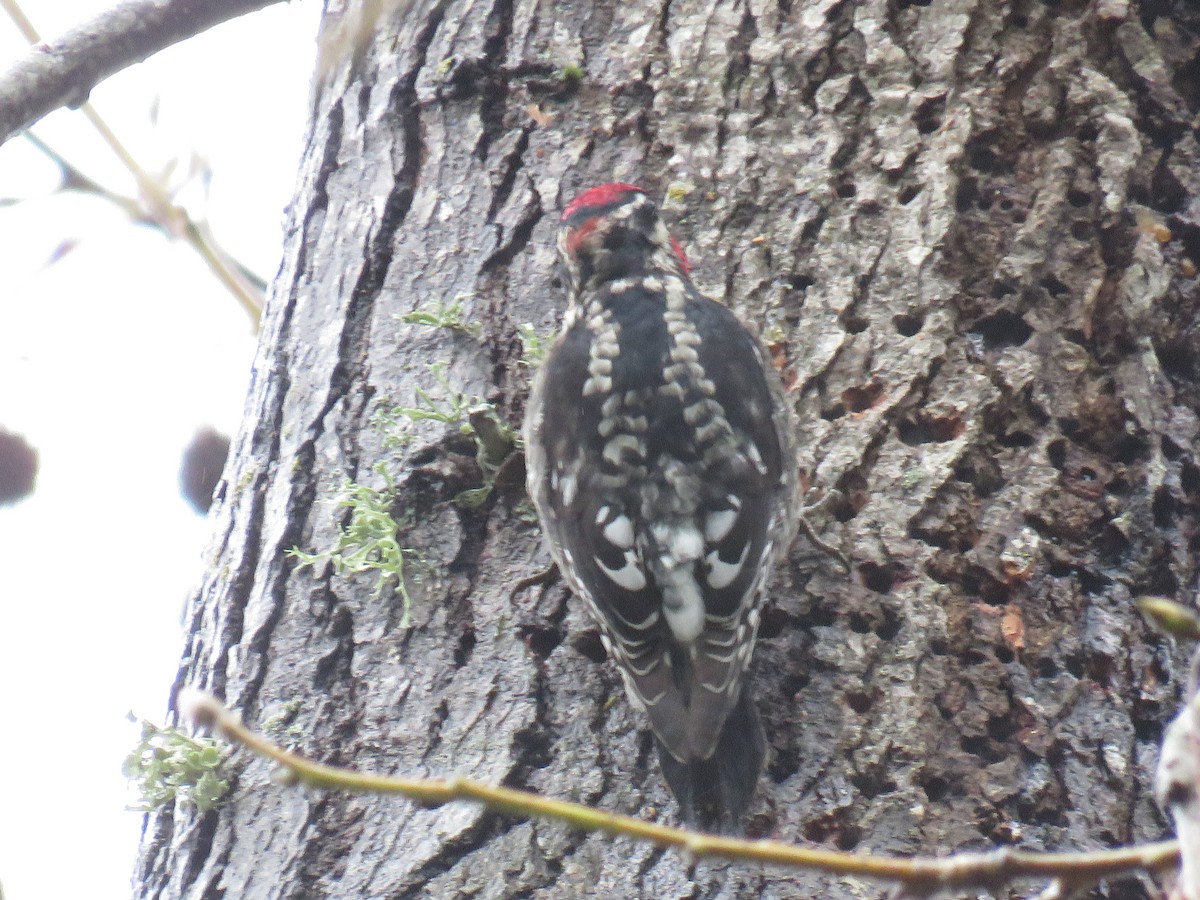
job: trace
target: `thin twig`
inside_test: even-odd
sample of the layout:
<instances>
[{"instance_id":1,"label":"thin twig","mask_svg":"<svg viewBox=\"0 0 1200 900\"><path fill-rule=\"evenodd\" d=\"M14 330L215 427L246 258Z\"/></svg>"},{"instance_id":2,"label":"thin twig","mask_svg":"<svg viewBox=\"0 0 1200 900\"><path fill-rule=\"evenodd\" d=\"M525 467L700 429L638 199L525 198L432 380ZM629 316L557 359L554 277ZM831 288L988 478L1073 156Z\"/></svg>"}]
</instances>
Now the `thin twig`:
<instances>
[{"instance_id":1,"label":"thin twig","mask_svg":"<svg viewBox=\"0 0 1200 900\"><path fill-rule=\"evenodd\" d=\"M0 4L35 47L0 76L0 144L61 106L79 106L99 82L121 70L142 61L157 52L220 23L279 1L269 0L128 0L63 34L60 38L43 44L27 17L19 9L16 0L0 0Z\"/></svg>"},{"instance_id":2,"label":"thin twig","mask_svg":"<svg viewBox=\"0 0 1200 900\"><path fill-rule=\"evenodd\" d=\"M515 599L522 592L533 587L544 587L552 584L561 576L556 563L551 562L549 566L533 574L520 579L515 584L510 594L510 600Z\"/></svg>"},{"instance_id":3,"label":"thin twig","mask_svg":"<svg viewBox=\"0 0 1200 900\"><path fill-rule=\"evenodd\" d=\"M848 574L853 571L850 559L838 548L827 542L817 534L808 518L813 513L823 512L834 503L842 499L842 493L836 489L830 489L816 502L804 506L800 509L798 520L799 528L811 545L822 552L837 559L843 566Z\"/></svg>"},{"instance_id":4,"label":"thin twig","mask_svg":"<svg viewBox=\"0 0 1200 900\"><path fill-rule=\"evenodd\" d=\"M204 30L216 23L273 3L278 0L225 0L221 2L138 2L128 2L71 31L52 45L35 46L24 60L0 78L0 143L59 106L76 104L134 178L147 216L169 235L182 236L247 313L256 327L261 316L262 298L238 264L170 196L157 179L144 170L86 98L92 87L109 74L143 59L166 46ZM36 101L38 88L53 87L58 101L32 118L15 125L9 118L15 94L32 92ZM28 41L37 45L42 39L16 0L0 0L0 4ZM108 70L100 63L116 52L122 64ZM66 162L57 154L52 154L61 167ZM70 91L81 91L73 102ZM99 62L87 54L100 54ZM80 80L91 73L94 80Z\"/></svg>"},{"instance_id":5,"label":"thin twig","mask_svg":"<svg viewBox=\"0 0 1200 900\"><path fill-rule=\"evenodd\" d=\"M527 792L463 779L413 779L372 775L312 762L283 749L244 726L238 717L208 694L187 688L179 697L179 709L185 717L280 764L293 780L315 788L398 795L436 806L455 800L474 801L496 812L557 820L579 829L636 838L659 846L676 848L696 857L713 857L815 870L835 875L878 879L901 883L909 894L919 896L951 888L983 887L991 890L1019 878L1059 879L1074 886L1093 884L1100 880L1139 871L1159 872L1179 866L1179 847L1174 840L1104 851L1051 853L1000 848L986 853L965 853L943 858L902 858L802 847L771 840L751 840L707 835L600 810Z\"/></svg>"},{"instance_id":6,"label":"thin twig","mask_svg":"<svg viewBox=\"0 0 1200 900\"><path fill-rule=\"evenodd\" d=\"M142 202L135 198L114 191L100 184L74 165L56 150L31 131L26 131L22 137L58 166L63 178L63 189L89 194L105 200L124 212L133 222L155 227L172 239L180 236L170 230L168 225L153 217ZM266 286L261 277L219 247L208 235L205 239L235 267L239 275L254 293L254 297L260 297ZM254 313L256 317L258 307L256 303Z\"/></svg>"}]
</instances>

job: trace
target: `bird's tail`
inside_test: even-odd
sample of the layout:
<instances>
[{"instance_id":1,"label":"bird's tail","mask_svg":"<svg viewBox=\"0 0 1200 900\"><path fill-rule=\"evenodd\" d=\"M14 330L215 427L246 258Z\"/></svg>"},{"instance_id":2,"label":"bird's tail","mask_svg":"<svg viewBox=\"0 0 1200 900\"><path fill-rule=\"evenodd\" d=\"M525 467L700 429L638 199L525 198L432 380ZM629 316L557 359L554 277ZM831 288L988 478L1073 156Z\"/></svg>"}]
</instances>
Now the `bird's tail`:
<instances>
[{"instance_id":1,"label":"bird's tail","mask_svg":"<svg viewBox=\"0 0 1200 900\"><path fill-rule=\"evenodd\" d=\"M740 698L727 717L715 750L708 759L677 760L661 742L657 740L660 763L664 776L678 801L683 819L688 825L726 833L742 831L742 818L753 796L765 757L765 738L756 708L749 694L748 685L744 685Z\"/></svg>"}]
</instances>

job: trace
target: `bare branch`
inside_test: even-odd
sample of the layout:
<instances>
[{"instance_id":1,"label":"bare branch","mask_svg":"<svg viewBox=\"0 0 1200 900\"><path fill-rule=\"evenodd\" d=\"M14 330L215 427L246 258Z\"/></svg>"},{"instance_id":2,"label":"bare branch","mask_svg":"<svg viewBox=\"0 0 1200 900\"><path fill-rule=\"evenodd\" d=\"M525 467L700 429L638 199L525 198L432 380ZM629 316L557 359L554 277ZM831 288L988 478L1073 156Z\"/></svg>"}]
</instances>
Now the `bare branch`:
<instances>
[{"instance_id":1,"label":"bare branch","mask_svg":"<svg viewBox=\"0 0 1200 900\"><path fill-rule=\"evenodd\" d=\"M188 688L179 695L178 707L182 716L281 765L284 771L283 781L325 789L401 795L432 806L457 800L474 801L496 812L557 820L579 829L629 837L681 851L695 857L713 857L755 863L766 863L894 882L902 886L909 896L925 897L950 888L979 887L994 890L1017 879L1049 878L1074 891L1104 879L1140 871L1160 873L1179 866L1179 844L1175 840L1109 850L1084 852L1041 852L999 848L987 853L962 853L944 858L896 857L797 846L771 840L750 840L709 835L598 810L577 803L550 799L534 793L457 778L446 780L377 776L313 762L284 750L243 725L240 719L207 693ZM1044 896L1066 896L1052 891Z\"/></svg>"},{"instance_id":2,"label":"bare branch","mask_svg":"<svg viewBox=\"0 0 1200 900\"><path fill-rule=\"evenodd\" d=\"M279 0L129 0L51 41L37 44L0 77L0 144L61 106L77 107L86 101L92 89L105 78L167 47L229 19L266 7Z\"/></svg>"},{"instance_id":3,"label":"bare branch","mask_svg":"<svg viewBox=\"0 0 1200 900\"><path fill-rule=\"evenodd\" d=\"M248 314L256 328L259 321L266 284L263 278L223 249L217 242L206 224L194 221L184 209L175 205L162 187L125 153L119 154L141 186L140 199L122 195L103 186L89 177L31 131L25 131L24 137L59 167L63 181L61 190L72 190L93 195L110 202L126 214L132 222L157 228L163 235L172 240L181 238L192 246L209 267L213 274L230 292ZM101 132L106 138L111 135L106 126Z\"/></svg>"}]
</instances>

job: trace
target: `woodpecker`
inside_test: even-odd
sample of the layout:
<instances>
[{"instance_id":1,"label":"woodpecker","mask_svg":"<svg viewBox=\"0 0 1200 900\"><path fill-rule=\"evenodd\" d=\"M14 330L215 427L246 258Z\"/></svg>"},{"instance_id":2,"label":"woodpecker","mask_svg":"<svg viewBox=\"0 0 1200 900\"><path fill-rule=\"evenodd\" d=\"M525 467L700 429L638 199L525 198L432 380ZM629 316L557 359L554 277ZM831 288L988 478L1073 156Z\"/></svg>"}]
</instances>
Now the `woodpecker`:
<instances>
[{"instance_id":1,"label":"woodpecker","mask_svg":"<svg viewBox=\"0 0 1200 900\"><path fill-rule=\"evenodd\" d=\"M592 188L569 203L562 215L557 244L569 291L563 326L534 382L524 425L528 487L555 560L573 592L585 601L634 706L647 712L663 771L688 823L734 831L751 798L762 768L765 742L745 678L755 641L769 573L794 538L799 512L791 420L782 385L765 349L728 308L701 295L689 278L690 264L645 190L621 182Z\"/></svg>"}]
</instances>

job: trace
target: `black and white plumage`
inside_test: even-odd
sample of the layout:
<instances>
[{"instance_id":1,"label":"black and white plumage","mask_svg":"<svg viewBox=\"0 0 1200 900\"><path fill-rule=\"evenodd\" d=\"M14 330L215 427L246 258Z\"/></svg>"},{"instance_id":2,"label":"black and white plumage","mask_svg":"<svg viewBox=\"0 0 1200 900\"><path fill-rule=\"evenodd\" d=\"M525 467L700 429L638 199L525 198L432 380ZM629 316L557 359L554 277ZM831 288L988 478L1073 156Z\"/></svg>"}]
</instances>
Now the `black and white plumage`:
<instances>
[{"instance_id":1,"label":"black and white plumage","mask_svg":"<svg viewBox=\"0 0 1200 900\"><path fill-rule=\"evenodd\" d=\"M753 649L767 577L794 537L798 514L797 483L788 412L781 384L764 348L727 308L700 295L689 278L688 262L646 193L631 184L612 184L590 189L567 206L557 241L569 282L569 306L562 329L535 381L525 422L528 486L559 568L599 625L605 647L620 668L630 700L647 712L659 745L663 769L686 817L706 826L732 826L746 809L761 770L765 744L743 677Z\"/></svg>"}]
</instances>

